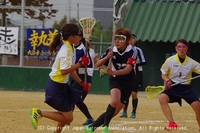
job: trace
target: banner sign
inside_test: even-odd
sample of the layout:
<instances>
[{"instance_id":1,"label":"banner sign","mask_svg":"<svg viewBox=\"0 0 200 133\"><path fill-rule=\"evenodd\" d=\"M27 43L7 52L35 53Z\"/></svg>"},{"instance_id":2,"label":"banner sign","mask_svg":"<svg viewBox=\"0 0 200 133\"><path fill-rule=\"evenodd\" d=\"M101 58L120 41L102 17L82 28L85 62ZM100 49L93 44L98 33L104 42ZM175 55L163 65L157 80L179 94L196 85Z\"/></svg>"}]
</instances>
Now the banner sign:
<instances>
[{"instance_id":1,"label":"banner sign","mask_svg":"<svg viewBox=\"0 0 200 133\"><path fill-rule=\"evenodd\" d=\"M18 53L18 36L19 32L18 34L19 30L18 27L0 27L0 54L4 54L17 55Z\"/></svg>"},{"instance_id":2,"label":"banner sign","mask_svg":"<svg viewBox=\"0 0 200 133\"><path fill-rule=\"evenodd\" d=\"M59 32L57 29L32 29L28 28L27 30L26 51L28 56L34 56L39 55L41 51L44 52L48 52L49 47L53 40L55 35Z\"/></svg>"}]
</instances>

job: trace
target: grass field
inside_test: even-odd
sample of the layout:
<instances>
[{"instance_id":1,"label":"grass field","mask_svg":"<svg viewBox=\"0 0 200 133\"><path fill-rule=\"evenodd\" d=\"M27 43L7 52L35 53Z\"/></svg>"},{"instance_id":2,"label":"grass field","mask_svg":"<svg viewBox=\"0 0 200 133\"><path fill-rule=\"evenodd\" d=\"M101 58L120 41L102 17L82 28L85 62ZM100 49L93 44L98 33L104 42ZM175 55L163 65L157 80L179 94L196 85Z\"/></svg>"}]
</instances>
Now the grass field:
<instances>
[{"instance_id":1,"label":"grass field","mask_svg":"<svg viewBox=\"0 0 200 133\"><path fill-rule=\"evenodd\" d=\"M29 112L32 107L37 107L43 110L54 110L44 103L44 92L35 92L13 91L6 91L0 90L0 133L53 133L57 122L44 118L39 121L39 130L34 130L31 125L30 115ZM119 116L120 114L113 118L110 124L110 133L169 133L162 128L168 123L162 113L158 102L158 98L150 100L145 97L144 92L139 92L139 103L137 112L137 116L135 119L131 118L120 118ZM194 113L190 106L183 101L183 107L179 107L179 105L175 103L170 105L173 112L174 118L179 126L179 129L171 132L175 133L197 133L198 127L196 122ZM97 95L89 94L85 101L92 115L95 119L103 112L104 112L108 104L110 99L109 95ZM74 119L70 126L66 126L63 133L83 133L83 128L82 124L86 119L83 115L79 110L80 109L75 108L74 115ZM101 133L101 128L100 128L94 132L97 133ZM131 110L131 103L128 110L130 116Z\"/></svg>"}]
</instances>

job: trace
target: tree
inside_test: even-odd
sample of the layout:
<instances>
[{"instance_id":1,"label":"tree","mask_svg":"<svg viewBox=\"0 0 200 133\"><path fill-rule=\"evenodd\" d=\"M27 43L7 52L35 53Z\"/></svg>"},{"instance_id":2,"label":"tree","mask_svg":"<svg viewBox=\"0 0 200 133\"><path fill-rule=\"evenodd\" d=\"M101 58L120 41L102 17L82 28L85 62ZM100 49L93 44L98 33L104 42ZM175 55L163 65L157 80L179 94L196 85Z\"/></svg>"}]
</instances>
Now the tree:
<instances>
[{"instance_id":1,"label":"tree","mask_svg":"<svg viewBox=\"0 0 200 133\"><path fill-rule=\"evenodd\" d=\"M55 29L60 29L63 25L67 23L67 17L65 14L62 19L61 18L60 22L55 21L53 25L51 26ZM70 23L77 23L77 20L75 18L71 18L73 19L70 19Z\"/></svg>"},{"instance_id":2,"label":"tree","mask_svg":"<svg viewBox=\"0 0 200 133\"><path fill-rule=\"evenodd\" d=\"M103 31L103 27L101 25L100 21L97 21L94 27L93 26L92 34L91 38L93 42L111 42L112 40L112 25L108 28L110 29L104 30ZM60 29L63 25L64 24L65 24L67 20L67 16L65 14L62 19L58 22L59 21L55 21L53 25L51 26L55 29ZM78 20L74 18L72 18L71 20L70 18L70 23L74 23L78 24ZM80 24L79 27L81 28Z\"/></svg>"},{"instance_id":3,"label":"tree","mask_svg":"<svg viewBox=\"0 0 200 133\"><path fill-rule=\"evenodd\" d=\"M43 22L43 26L44 28L44 23L45 19L50 19L51 17L55 17L55 14L59 11L52 9L50 9L53 5L53 4L46 3L49 1L47 0L25 0L25 6L29 6L29 7L33 6L48 7L50 8L48 9L47 8L33 9L35 8L25 9L25 15L24 17L26 18L37 19ZM0 12L2 13L3 24L1 25L5 26L5 19L7 15L7 13L17 12L15 13L20 14L21 14L21 9L9 8L11 9L6 8L2 8L1 10L0 8ZM21 0L9 0L7 3L7 0L2 0L2 5L7 5L11 4L13 6L20 6L21 4Z\"/></svg>"}]
</instances>

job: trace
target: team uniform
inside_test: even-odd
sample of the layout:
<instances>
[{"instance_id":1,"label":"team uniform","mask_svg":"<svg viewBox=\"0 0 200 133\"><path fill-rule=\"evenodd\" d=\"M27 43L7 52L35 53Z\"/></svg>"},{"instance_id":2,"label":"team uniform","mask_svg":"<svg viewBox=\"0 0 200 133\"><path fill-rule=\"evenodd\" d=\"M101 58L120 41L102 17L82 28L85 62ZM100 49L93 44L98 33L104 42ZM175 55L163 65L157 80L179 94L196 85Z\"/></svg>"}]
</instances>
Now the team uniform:
<instances>
[{"instance_id":1,"label":"team uniform","mask_svg":"<svg viewBox=\"0 0 200 133\"><path fill-rule=\"evenodd\" d=\"M94 68L94 60L93 60L95 56L95 53L93 49L91 48L88 49L88 53L87 54L85 53L86 49L83 43L82 43L77 47L76 48L76 58L75 63L79 62L80 58L84 55L86 54L87 55L89 59L89 63L87 67L87 83L92 83L92 79ZM85 74L85 67L81 67L77 69L77 73L81 80L82 79L84 82ZM75 82L73 81L71 82L72 86L76 86L77 89L83 90L82 86L81 86Z\"/></svg>"},{"instance_id":2,"label":"team uniform","mask_svg":"<svg viewBox=\"0 0 200 133\"><path fill-rule=\"evenodd\" d=\"M109 89L111 90L113 88L118 88L121 92L121 102L125 104L128 100L130 96L132 89L133 84L132 83L134 78L133 73L133 71L131 71L131 72L125 75L110 76L109 79ZM134 50L133 50L131 45L128 45L124 51L118 51L118 50L114 45L113 50L112 65L112 69L113 71L123 69L127 64L128 59L132 57L133 58L135 59L136 57ZM110 49L109 47L104 54L100 57L100 59L104 58L108 53ZM108 66L109 60L107 60L104 65L107 66Z\"/></svg>"},{"instance_id":3,"label":"team uniform","mask_svg":"<svg viewBox=\"0 0 200 133\"><path fill-rule=\"evenodd\" d=\"M138 89L142 87L143 81L143 68L142 66L146 64L146 59L143 52L139 47L135 46L133 46L133 48L136 52L136 64L134 70L135 76L133 84L133 87L132 91L137 92L138 92Z\"/></svg>"},{"instance_id":4,"label":"team uniform","mask_svg":"<svg viewBox=\"0 0 200 133\"><path fill-rule=\"evenodd\" d=\"M173 83L178 83L184 80L186 80L192 77L192 73L194 72L195 73L200 74L200 64L194 60L187 56L186 57L184 61L181 61L178 56L178 54L175 55L170 57L165 61L160 70L161 70L162 74L167 74L172 82ZM199 99L193 87L190 85L191 81L190 79L189 81L173 86L172 87L172 88L163 92L164 93L168 95L170 99L169 103L178 102L181 107L181 98L185 100L188 104L190 104L195 101L198 101Z\"/></svg>"},{"instance_id":5,"label":"team uniform","mask_svg":"<svg viewBox=\"0 0 200 133\"><path fill-rule=\"evenodd\" d=\"M75 54L73 46L67 41L64 41L64 42L57 54L56 58L52 67L52 69L49 75L50 77L46 85L46 87L45 92L46 90L45 98L45 102L49 105L55 109L59 111L67 112L71 110L79 99L82 93L83 92L72 88L72 87L67 84L69 78L69 74L65 75L62 75L60 70L62 70L70 68L75 62Z\"/></svg>"},{"instance_id":6,"label":"team uniform","mask_svg":"<svg viewBox=\"0 0 200 133\"><path fill-rule=\"evenodd\" d=\"M87 83L92 83L92 79L94 68L94 62L93 60L95 56L95 53L93 49L91 48L88 49L87 53L85 53L86 49L86 48L83 43L80 43L80 45L76 47L75 46L76 52L76 58L75 63L79 62L80 58L84 56L85 54L87 55L89 59L89 63L87 67ZM76 104L76 105L87 118L87 121L82 125L87 125L92 123L93 121L93 119L85 103L83 102L88 93L89 92L83 91L83 87L73 80L71 80L71 86L76 89L84 92L82 93L81 97ZM85 81L85 67L81 67L77 69L77 74L82 81Z\"/></svg>"}]
</instances>

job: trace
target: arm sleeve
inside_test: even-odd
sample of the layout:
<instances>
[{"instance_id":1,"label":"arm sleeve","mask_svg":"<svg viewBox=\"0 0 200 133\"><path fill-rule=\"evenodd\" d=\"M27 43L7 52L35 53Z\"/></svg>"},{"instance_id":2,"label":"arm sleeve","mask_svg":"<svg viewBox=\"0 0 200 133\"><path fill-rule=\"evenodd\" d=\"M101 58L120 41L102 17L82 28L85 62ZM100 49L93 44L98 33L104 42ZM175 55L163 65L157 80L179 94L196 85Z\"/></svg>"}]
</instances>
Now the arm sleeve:
<instances>
[{"instance_id":1,"label":"arm sleeve","mask_svg":"<svg viewBox=\"0 0 200 133\"><path fill-rule=\"evenodd\" d=\"M141 66L146 65L147 61L146 63L146 58L143 52L140 48L137 48L137 58L136 62L137 66Z\"/></svg>"}]
</instances>

